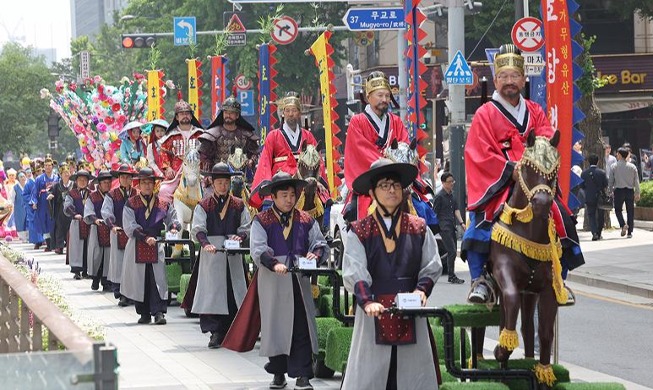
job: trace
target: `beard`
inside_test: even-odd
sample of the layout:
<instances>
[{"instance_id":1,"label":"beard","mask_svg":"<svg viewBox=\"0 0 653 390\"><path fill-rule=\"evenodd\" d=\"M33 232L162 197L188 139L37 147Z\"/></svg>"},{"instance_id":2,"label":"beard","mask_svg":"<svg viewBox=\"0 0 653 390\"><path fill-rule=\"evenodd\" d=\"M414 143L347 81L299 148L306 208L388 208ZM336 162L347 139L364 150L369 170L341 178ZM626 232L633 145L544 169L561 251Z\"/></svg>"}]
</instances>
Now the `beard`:
<instances>
[{"instance_id":1,"label":"beard","mask_svg":"<svg viewBox=\"0 0 653 390\"><path fill-rule=\"evenodd\" d=\"M183 118L179 120L179 123L183 125L189 125L191 123L191 119L185 118Z\"/></svg>"},{"instance_id":2,"label":"beard","mask_svg":"<svg viewBox=\"0 0 653 390\"><path fill-rule=\"evenodd\" d=\"M223 123L226 125L230 125L230 126L235 124L236 122L237 121L230 118L224 118Z\"/></svg>"},{"instance_id":3,"label":"beard","mask_svg":"<svg viewBox=\"0 0 653 390\"><path fill-rule=\"evenodd\" d=\"M501 89L500 93L503 97L507 98L512 99L519 97L520 93L520 88L515 85L510 84L512 85L506 85Z\"/></svg>"},{"instance_id":4,"label":"beard","mask_svg":"<svg viewBox=\"0 0 653 390\"><path fill-rule=\"evenodd\" d=\"M389 104L385 103L380 103L373 107L377 110L383 114L381 115L387 114L389 108Z\"/></svg>"},{"instance_id":5,"label":"beard","mask_svg":"<svg viewBox=\"0 0 653 390\"><path fill-rule=\"evenodd\" d=\"M286 118L285 121L288 126L292 129L294 130L297 126L299 122L299 120L295 118Z\"/></svg>"}]
</instances>

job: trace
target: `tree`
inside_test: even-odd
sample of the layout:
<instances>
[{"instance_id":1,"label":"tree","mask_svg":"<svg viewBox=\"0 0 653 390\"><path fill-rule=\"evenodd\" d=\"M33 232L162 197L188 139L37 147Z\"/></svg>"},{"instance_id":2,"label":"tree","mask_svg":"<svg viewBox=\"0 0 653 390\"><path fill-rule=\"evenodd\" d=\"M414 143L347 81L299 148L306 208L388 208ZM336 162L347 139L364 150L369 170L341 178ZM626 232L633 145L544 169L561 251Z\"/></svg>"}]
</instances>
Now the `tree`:
<instances>
[{"instance_id":1,"label":"tree","mask_svg":"<svg viewBox=\"0 0 653 390\"><path fill-rule=\"evenodd\" d=\"M54 78L45 63L44 57L38 57L33 54L32 48L22 46L16 43L7 43L2 48L0 55L0 108L0 137L2 141L0 145L0 155L10 150L17 156L23 153L43 152L47 150L46 122L49 112L48 101L40 98L39 91L45 86L53 84Z\"/></svg>"}]
</instances>

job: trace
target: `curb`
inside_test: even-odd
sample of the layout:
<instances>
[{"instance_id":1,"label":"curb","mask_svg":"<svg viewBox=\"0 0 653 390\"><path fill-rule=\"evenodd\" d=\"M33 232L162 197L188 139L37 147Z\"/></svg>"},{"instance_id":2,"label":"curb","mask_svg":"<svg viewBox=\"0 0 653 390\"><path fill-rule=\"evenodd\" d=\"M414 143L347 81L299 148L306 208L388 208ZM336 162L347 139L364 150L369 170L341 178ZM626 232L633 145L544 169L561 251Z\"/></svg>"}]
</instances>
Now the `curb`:
<instances>
[{"instance_id":1,"label":"curb","mask_svg":"<svg viewBox=\"0 0 653 390\"><path fill-rule=\"evenodd\" d=\"M644 287L630 285L626 282L621 280L594 277L588 274L570 273L567 276L567 280L577 283L583 284L592 287L600 288L624 293L638 296L650 299L653 299L653 287L648 288Z\"/></svg>"}]
</instances>

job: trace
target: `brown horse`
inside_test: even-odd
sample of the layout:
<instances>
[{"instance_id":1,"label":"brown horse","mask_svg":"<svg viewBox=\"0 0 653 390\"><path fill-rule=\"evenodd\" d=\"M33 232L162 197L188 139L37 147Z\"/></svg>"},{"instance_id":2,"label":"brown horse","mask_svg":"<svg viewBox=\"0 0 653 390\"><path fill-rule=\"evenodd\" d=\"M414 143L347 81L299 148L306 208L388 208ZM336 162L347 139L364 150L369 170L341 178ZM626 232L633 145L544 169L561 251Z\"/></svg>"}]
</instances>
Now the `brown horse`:
<instances>
[{"instance_id":1,"label":"brown horse","mask_svg":"<svg viewBox=\"0 0 653 390\"><path fill-rule=\"evenodd\" d=\"M556 147L559 141L559 131L550 140L545 137L536 137L532 130L528 137L526 150L516 167L518 179L498 221L493 226L488 266L500 290L501 316L501 331L498 344L494 351L495 358L505 366L510 354L519 344L516 328L517 317L521 308L523 338L527 357L534 357L534 336L533 316L538 299L540 353L539 362L534 369L541 389L549 389L556 380L550 364L554 325L559 303L564 304L566 300L566 291L562 282L560 260L562 251L551 214L551 208L557 188L556 183L560 160Z\"/></svg>"}]
</instances>

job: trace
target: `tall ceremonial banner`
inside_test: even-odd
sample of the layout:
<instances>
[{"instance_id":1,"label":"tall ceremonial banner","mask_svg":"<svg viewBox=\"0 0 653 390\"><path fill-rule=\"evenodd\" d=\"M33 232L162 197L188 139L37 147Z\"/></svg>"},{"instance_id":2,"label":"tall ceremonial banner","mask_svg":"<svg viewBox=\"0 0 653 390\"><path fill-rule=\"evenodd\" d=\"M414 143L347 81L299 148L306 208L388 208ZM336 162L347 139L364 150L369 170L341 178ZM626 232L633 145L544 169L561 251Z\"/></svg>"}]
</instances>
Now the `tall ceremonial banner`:
<instances>
[{"instance_id":1,"label":"tall ceremonial banner","mask_svg":"<svg viewBox=\"0 0 653 390\"><path fill-rule=\"evenodd\" d=\"M335 96L336 90L334 83L334 74L332 70L334 66L334 62L331 56L334 50L328 41L332 34L332 31L324 31L311 46L310 51L316 59L316 64L318 68L320 77L320 85L323 108L323 117L325 133L327 176L330 193L333 200L337 198L337 189L340 184L340 180L337 174L341 169L339 164L335 163L341 158L337 148L342 144L337 136L340 130L335 122L339 117L335 111L337 104Z\"/></svg>"},{"instance_id":2,"label":"tall ceremonial banner","mask_svg":"<svg viewBox=\"0 0 653 390\"><path fill-rule=\"evenodd\" d=\"M202 73L201 68L202 62L196 59L187 59L188 73L188 102L193 109L194 113L197 118L201 118L202 111L201 110L201 99L202 93L200 88L203 84L201 80Z\"/></svg>"},{"instance_id":3,"label":"tall ceremonial banner","mask_svg":"<svg viewBox=\"0 0 653 390\"><path fill-rule=\"evenodd\" d=\"M261 44L259 47L259 68L258 72L259 88L259 118L258 123L260 131L260 142L263 146L267 133L276 125L276 119L273 114L276 112L276 105L274 103L277 97L276 92L277 84L274 80L277 73L274 67L276 60L273 55L276 50L275 46L271 44Z\"/></svg>"},{"instance_id":4,"label":"tall ceremonial banner","mask_svg":"<svg viewBox=\"0 0 653 390\"><path fill-rule=\"evenodd\" d=\"M559 182L564 202L571 208L578 207L579 203L570 190L578 184L580 179L571 172L571 167L579 158L572 153L572 145L583 137L582 133L574 129L574 125L584 118L583 113L573 105L581 96L581 92L573 82L582 74L582 69L574 63L574 59L583 52L583 47L572 39L580 32L580 25L569 17L578 10L578 5L572 0L542 0L543 19L546 51L546 77L547 89L546 96L548 116L552 126L560 131L561 137L558 149L561 157L561 165L559 173ZM582 164L582 155L579 160Z\"/></svg>"},{"instance_id":5,"label":"tall ceremonial banner","mask_svg":"<svg viewBox=\"0 0 653 390\"><path fill-rule=\"evenodd\" d=\"M164 118L164 100L162 90L163 85L164 87L164 72L161 70L148 70L147 73L147 116L147 120L150 121L157 119Z\"/></svg>"},{"instance_id":6,"label":"tall ceremonial banner","mask_svg":"<svg viewBox=\"0 0 653 390\"><path fill-rule=\"evenodd\" d=\"M422 79L422 75L428 70L422 59L426 53L426 49L418 43L428 35L421 27L422 23L428 18L417 8L422 0L404 0L404 10L406 21L406 29L405 38L407 41L407 50L405 54L406 68L408 70L407 101L408 105L407 110L407 129L412 138L416 138L419 143L428 136L422 127L425 122L425 118L422 111L425 107L427 102L423 95L428 85L426 81ZM420 145L418 147L418 153L421 158L426 153L426 149Z\"/></svg>"},{"instance_id":7,"label":"tall ceremonial banner","mask_svg":"<svg viewBox=\"0 0 653 390\"><path fill-rule=\"evenodd\" d=\"M211 93L212 121L217 116L221 108L221 104L226 98L226 94L228 83L228 71L227 66L228 61L227 57L223 55L217 56L210 56L211 64Z\"/></svg>"}]
</instances>

